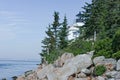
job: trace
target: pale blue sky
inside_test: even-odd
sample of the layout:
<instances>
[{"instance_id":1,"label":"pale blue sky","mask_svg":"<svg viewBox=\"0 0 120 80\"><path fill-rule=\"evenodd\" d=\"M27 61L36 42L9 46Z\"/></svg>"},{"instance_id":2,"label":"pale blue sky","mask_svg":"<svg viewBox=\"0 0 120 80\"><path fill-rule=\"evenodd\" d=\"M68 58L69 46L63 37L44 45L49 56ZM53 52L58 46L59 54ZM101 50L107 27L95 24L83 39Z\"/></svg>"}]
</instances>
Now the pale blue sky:
<instances>
[{"instance_id":1,"label":"pale blue sky","mask_svg":"<svg viewBox=\"0 0 120 80\"><path fill-rule=\"evenodd\" d=\"M38 54L40 51L41 53L41 41L44 39L45 35L45 30L49 23L52 23L53 19L53 13L54 11L58 11L60 14L60 19L62 20L65 13L68 19L68 24L70 25L74 23L76 17L75 16L80 10L81 12L83 5L84 7L84 2L86 2L90 3L91 0L0 0L0 60L1 58L6 59L38 59L40 58Z\"/></svg>"}]
</instances>

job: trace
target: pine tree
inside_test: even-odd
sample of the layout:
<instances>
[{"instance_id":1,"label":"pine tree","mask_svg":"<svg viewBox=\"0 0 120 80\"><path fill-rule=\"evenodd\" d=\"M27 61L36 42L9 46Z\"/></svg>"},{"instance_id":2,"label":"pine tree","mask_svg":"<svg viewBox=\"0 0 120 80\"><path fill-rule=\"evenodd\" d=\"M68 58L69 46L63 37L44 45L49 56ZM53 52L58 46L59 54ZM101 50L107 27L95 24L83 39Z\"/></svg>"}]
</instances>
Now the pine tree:
<instances>
[{"instance_id":1,"label":"pine tree","mask_svg":"<svg viewBox=\"0 0 120 80\"><path fill-rule=\"evenodd\" d=\"M107 5L107 11L108 11L106 19L107 27L106 28L107 36L111 38L113 38L114 35L116 31L120 26L120 0L110 0L105 2L108 2L106 3Z\"/></svg>"},{"instance_id":2,"label":"pine tree","mask_svg":"<svg viewBox=\"0 0 120 80\"><path fill-rule=\"evenodd\" d=\"M44 53L47 54L48 53L49 45L49 40L46 36L44 40L42 40L42 42L43 46L41 47L43 48L42 53L43 55Z\"/></svg>"},{"instance_id":3,"label":"pine tree","mask_svg":"<svg viewBox=\"0 0 120 80\"><path fill-rule=\"evenodd\" d=\"M86 3L86 4L83 8L84 10L82 16L83 14L83 17L85 25L83 27L87 28L85 30L85 35L86 33L85 38L87 38L93 34L91 33L93 32L89 31L89 25L91 24L90 21L91 9L91 4Z\"/></svg>"},{"instance_id":4,"label":"pine tree","mask_svg":"<svg viewBox=\"0 0 120 80\"><path fill-rule=\"evenodd\" d=\"M120 27L120 15L119 17L120 11L120 0L92 0L92 3L91 4L87 4L87 6L84 6L85 11L84 12L83 16L85 21L85 25L83 26L87 29L85 29L86 37L89 38L93 37L95 31L97 34L97 42L94 44L98 46L98 49L95 48L95 53L98 55L106 55L107 57L111 57L112 53L114 52L114 53L120 50L120 48L119 43L120 45L119 36L119 32L118 34L119 30L116 34L116 32ZM100 44L95 44L98 42ZM112 46L111 44L112 41ZM101 44L101 49L100 47ZM107 55L109 55L111 56L109 56ZM111 41L108 41L109 40Z\"/></svg>"},{"instance_id":5,"label":"pine tree","mask_svg":"<svg viewBox=\"0 0 120 80\"><path fill-rule=\"evenodd\" d=\"M60 49L62 49L66 47L67 47L68 43L67 38L68 33L67 28L67 19L65 15L64 20L62 24L62 27L60 28L59 35L59 40L60 38L59 45Z\"/></svg>"},{"instance_id":6,"label":"pine tree","mask_svg":"<svg viewBox=\"0 0 120 80\"><path fill-rule=\"evenodd\" d=\"M58 12L54 12L54 20L51 28L54 35L55 41L55 49L59 48L58 47L58 33L60 24L59 21L59 13Z\"/></svg>"},{"instance_id":7,"label":"pine tree","mask_svg":"<svg viewBox=\"0 0 120 80\"><path fill-rule=\"evenodd\" d=\"M58 12L54 12L54 20L52 25L49 25L48 30L46 32L47 37L42 41L43 45L42 47L43 47L42 53L39 54L41 55L43 60L47 61L48 63L52 63L55 59L56 61L56 59L58 56L59 55L57 50L58 48L58 42L59 36L58 35L60 23L59 22L59 13Z\"/></svg>"},{"instance_id":8,"label":"pine tree","mask_svg":"<svg viewBox=\"0 0 120 80\"><path fill-rule=\"evenodd\" d=\"M84 10L85 8L84 15L85 23L84 27L86 27L86 31L85 29L86 33L86 37L90 38L94 36L94 32L95 33L97 34L97 38L101 39L104 38L105 38L106 32L105 34L106 20L106 16L108 12L107 9L106 0L92 0L92 4L87 4L87 8L85 5Z\"/></svg>"},{"instance_id":9,"label":"pine tree","mask_svg":"<svg viewBox=\"0 0 120 80\"><path fill-rule=\"evenodd\" d=\"M83 14L82 18L83 16L83 22L86 23L87 21L88 20L89 20L91 13L91 4L87 3L86 2L84 7L81 7L85 10L81 12L83 13L82 16Z\"/></svg>"},{"instance_id":10,"label":"pine tree","mask_svg":"<svg viewBox=\"0 0 120 80\"><path fill-rule=\"evenodd\" d=\"M42 47L43 47L42 53L45 54L43 53L47 54L51 53L51 51L55 48L54 44L55 46L55 40L53 32L51 30L51 26L49 24L48 31L46 31L47 37L42 41L43 45Z\"/></svg>"}]
</instances>

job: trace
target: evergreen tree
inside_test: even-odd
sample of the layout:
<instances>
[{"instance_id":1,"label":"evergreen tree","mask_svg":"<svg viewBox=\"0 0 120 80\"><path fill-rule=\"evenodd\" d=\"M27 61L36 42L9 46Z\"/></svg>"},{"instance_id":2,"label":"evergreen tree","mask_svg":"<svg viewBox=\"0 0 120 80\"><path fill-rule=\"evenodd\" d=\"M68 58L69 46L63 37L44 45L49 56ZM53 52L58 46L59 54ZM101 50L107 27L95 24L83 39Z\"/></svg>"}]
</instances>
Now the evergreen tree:
<instances>
[{"instance_id":1,"label":"evergreen tree","mask_svg":"<svg viewBox=\"0 0 120 80\"><path fill-rule=\"evenodd\" d=\"M83 15L85 21L85 25L83 26L87 29L85 29L86 37L89 38L93 37L95 31L97 33L97 37L98 41L99 44L95 44L100 48L95 48L95 52L98 56L99 54L102 55L111 55L106 57L111 57L112 50L114 52L116 52L120 50L119 45L119 36L118 34L119 30L116 34L116 32L120 27L120 15L119 17L120 11L120 0L92 0L92 3L91 4L87 4L87 6L84 6L85 11L83 13L84 17ZM107 42L107 36L109 40L110 39L111 40ZM100 46L100 45L102 45L101 49ZM112 41L112 45L110 45L111 43ZM109 44L109 48L107 48L108 46ZM113 42L112 40L113 38Z\"/></svg>"},{"instance_id":2,"label":"evergreen tree","mask_svg":"<svg viewBox=\"0 0 120 80\"><path fill-rule=\"evenodd\" d=\"M116 31L120 26L120 0L108 0L110 1L106 0L107 8L108 14L107 12L106 23L107 23L106 28L107 36L111 38L113 38L114 35Z\"/></svg>"},{"instance_id":3,"label":"evergreen tree","mask_svg":"<svg viewBox=\"0 0 120 80\"><path fill-rule=\"evenodd\" d=\"M51 28L54 35L55 41L55 49L57 49L58 45L58 33L60 24L59 21L59 13L58 12L54 12L54 20Z\"/></svg>"},{"instance_id":4,"label":"evergreen tree","mask_svg":"<svg viewBox=\"0 0 120 80\"><path fill-rule=\"evenodd\" d=\"M82 27L85 27L85 38L87 38L91 36L93 34L92 31L89 31L90 26L88 25L91 25L90 19L91 11L91 4L86 3L86 5L82 8L84 9L83 13L83 17L85 25Z\"/></svg>"},{"instance_id":5,"label":"evergreen tree","mask_svg":"<svg viewBox=\"0 0 120 80\"><path fill-rule=\"evenodd\" d=\"M104 31L104 15L105 15L103 11L104 11L104 1L102 0L103 1L99 0L93 0L91 6L90 7L92 8L89 8L90 10L89 14L90 13L89 17L86 22L87 25L85 25L86 27L86 33L88 36L89 37L93 37L94 39L94 33L99 34L103 29Z\"/></svg>"},{"instance_id":6,"label":"evergreen tree","mask_svg":"<svg viewBox=\"0 0 120 80\"><path fill-rule=\"evenodd\" d=\"M64 20L62 24L62 27L60 28L59 35L59 40L60 38L59 45L60 49L62 49L66 47L67 47L68 43L67 38L68 33L67 28L67 20L65 15Z\"/></svg>"},{"instance_id":7,"label":"evergreen tree","mask_svg":"<svg viewBox=\"0 0 120 80\"><path fill-rule=\"evenodd\" d=\"M52 31L51 30L51 26L49 24L48 31L46 31L47 37L42 41L43 45L42 47L43 47L42 53L44 54L48 54L55 48L54 44L55 46L55 39Z\"/></svg>"},{"instance_id":8,"label":"evergreen tree","mask_svg":"<svg viewBox=\"0 0 120 80\"><path fill-rule=\"evenodd\" d=\"M59 33L59 25L60 27L59 18L59 13L58 12L54 12L54 20L52 25L49 25L47 32L46 30L47 37L42 41L43 45L42 47L43 47L42 53L40 54L48 63L52 63L55 59L56 60L59 55L58 48L59 36L58 31Z\"/></svg>"},{"instance_id":9,"label":"evergreen tree","mask_svg":"<svg viewBox=\"0 0 120 80\"><path fill-rule=\"evenodd\" d=\"M45 54L43 53L47 54L48 53L49 45L49 40L46 36L44 40L42 40L43 47L42 45L43 50L42 48L42 54Z\"/></svg>"},{"instance_id":10,"label":"evergreen tree","mask_svg":"<svg viewBox=\"0 0 120 80\"><path fill-rule=\"evenodd\" d=\"M49 52L51 52L55 47L55 39L54 34L52 30L50 25L49 24L48 31L46 31L47 37L48 35L49 45Z\"/></svg>"},{"instance_id":11,"label":"evergreen tree","mask_svg":"<svg viewBox=\"0 0 120 80\"><path fill-rule=\"evenodd\" d=\"M87 3L84 4L87 4L83 7L81 7L85 10L81 13L83 13L82 16L83 14L82 18L83 16L83 22L86 23L87 21L88 20L89 20L91 13L91 4Z\"/></svg>"},{"instance_id":12,"label":"evergreen tree","mask_svg":"<svg viewBox=\"0 0 120 80\"><path fill-rule=\"evenodd\" d=\"M46 39L42 40L43 47L42 45L42 49L43 48L41 53L40 54L40 55L42 59L41 58L42 62L41 60L42 63L46 62L48 57L51 53L54 48L55 48L54 43L55 45L55 41L53 33L51 30L51 26L49 25L47 32L46 30L47 37L44 38Z\"/></svg>"}]
</instances>

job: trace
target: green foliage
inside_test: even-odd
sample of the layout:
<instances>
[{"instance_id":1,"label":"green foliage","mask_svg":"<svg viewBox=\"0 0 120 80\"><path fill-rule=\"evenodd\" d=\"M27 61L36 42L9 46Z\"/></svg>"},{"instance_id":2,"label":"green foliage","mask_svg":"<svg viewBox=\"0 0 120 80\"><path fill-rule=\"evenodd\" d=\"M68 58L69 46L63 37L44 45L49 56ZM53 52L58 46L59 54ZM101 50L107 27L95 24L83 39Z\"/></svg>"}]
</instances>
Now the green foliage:
<instances>
[{"instance_id":1,"label":"green foliage","mask_svg":"<svg viewBox=\"0 0 120 80\"><path fill-rule=\"evenodd\" d=\"M60 27L59 36L60 42L59 40L59 45L60 49L63 49L68 46L68 42L67 37L68 33L67 26L67 19L65 15L64 20L62 24L62 27Z\"/></svg>"},{"instance_id":2,"label":"green foliage","mask_svg":"<svg viewBox=\"0 0 120 80\"><path fill-rule=\"evenodd\" d=\"M106 71L106 67L103 65L99 65L95 67L94 72L95 77L96 76L100 76Z\"/></svg>"},{"instance_id":3,"label":"green foliage","mask_svg":"<svg viewBox=\"0 0 120 80\"><path fill-rule=\"evenodd\" d=\"M113 39L112 44L113 51L114 53L118 51L120 51L120 30L119 28L115 35Z\"/></svg>"},{"instance_id":4,"label":"green foliage","mask_svg":"<svg viewBox=\"0 0 120 80\"><path fill-rule=\"evenodd\" d=\"M85 36L88 38L94 35L94 31L96 31L98 37L97 38L99 37L99 39L103 38L102 39L106 37L113 38L114 35L116 31L120 26L120 15L119 17L120 11L120 4L119 6L120 0L114 0L116 1L110 0L92 0L92 3L90 4L87 3L86 6L83 7L84 11L83 12L83 18L85 21L84 20L85 24L84 27L86 27L85 33L87 34Z\"/></svg>"},{"instance_id":5,"label":"green foliage","mask_svg":"<svg viewBox=\"0 0 120 80\"><path fill-rule=\"evenodd\" d=\"M120 11L120 0L114 0L116 1L110 0L92 0L92 3L90 4L85 4L87 5L83 7L84 11L83 14L83 18L85 23L84 28L85 26L85 38L92 38L94 35L95 30L97 34L97 41L95 43L95 55L93 56L100 56L102 55L108 58L111 57L112 57L112 53L115 53L119 51L120 49L120 28L119 30L120 24L120 15L119 17Z\"/></svg>"},{"instance_id":6,"label":"green foliage","mask_svg":"<svg viewBox=\"0 0 120 80\"><path fill-rule=\"evenodd\" d=\"M81 40L78 39L76 40L70 44L66 49L65 47L65 51L68 52L75 54L73 55L83 54L92 50L92 43L90 41L86 41L79 39Z\"/></svg>"},{"instance_id":7,"label":"green foliage","mask_svg":"<svg viewBox=\"0 0 120 80\"><path fill-rule=\"evenodd\" d=\"M50 24L47 31L46 30L47 37L44 37L46 38L42 41L43 45L42 48L43 46L42 53L41 51L40 56L42 56L42 62L47 61L49 63L53 63L58 57L59 56L61 55L61 49L65 48L66 46L67 48L68 41L66 40L67 38L66 39L67 35L67 20L65 16L64 19L64 20L62 24L59 23L59 13L58 12L54 12L54 20L51 26ZM63 26L60 26L61 25Z\"/></svg>"},{"instance_id":8,"label":"green foliage","mask_svg":"<svg viewBox=\"0 0 120 80\"><path fill-rule=\"evenodd\" d=\"M92 2L91 4L85 3L87 4L83 7L84 11L82 13L81 18L85 24L80 30L82 33L81 39L76 39L76 40L69 43L69 45L68 46L68 42L66 39L67 35L67 20L65 16L62 24L59 23L59 14L58 12L54 12L54 20L52 24L52 25L49 26L48 31L46 31L47 37L42 41L43 45L42 55L48 62L49 63L53 62L61 53L60 52L61 49L64 49L65 51L73 53L75 55L82 54L92 50L95 49L95 55L93 56L100 56L102 55L108 58L113 56L114 58L119 59L120 49L120 28L119 30L120 24L120 15L119 17L120 11L120 0L114 0L116 1L110 0L92 0ZM95 43L89 40L90 41L86 41L86 39L90 39L93 38L94 34L95 32L96 34L97 40ZM112 53L116 53L114 54L112 56ZM82 32L83 31L85 32Z\"/></svg>"},{"instance_id":9,"label":"green foliage","mask_svg":"<svg viewBox=\"0 0 120 80\"><path fill-rule=\"evenodd\" d=\"M94 31L95 32L98 34L99 34L104 31L105 23L106 12L107 14L106 10L107 12L105 5L105 0L93 0L92 3L93 4L86 4L88 5L83 7L85 10L83 15L85 16L83 16L85 20L85 24L84 27L86 27L85 33L87 34L85 36L89 38L90 37L94 35Z\"/></svg>"},{"instance_id":10,"label":"green foliage","mask_svg":"<svg viewBox=\"0 0 120 80\"><path fill-rule=\"evenodd\" d=\"M48 61L48 63L52 62L56 59L57 55L55 55L59 53L55 50L58 48L58 30L60 25L59 20L59 13L58 12L54 12L54 20L52 25L49 25L47 32L46 30L47 37L44 37L46 38L42 41L43 45L42 48L43 46L42 52L39 54L41 55L43 60Z\"/></svg>"},{"instance_id":11,"label":"green foliage","mask_svg":"<svg viewBox=\"0 0 120 80\"><path fill-rule=\"evenodd\" d=\"M55 39L54 43L55 41L55 46L54 44L56 50L58 46L58 34L59 30L58 30L60 25L59 20L59 12L54 12L54 20L51 28Z\"/></svg>"},{"instance_id":12,"label":"green foliage","mask_svg":"<svg viewBox=\"0 0 120 80\"><path fill-rule=\"evenodd\" d=\"M120 11L120 0L116 0L112 1L114 0L108 0L110 1L106 0L107 9L106 9L108 12L107 11L106 22L107 23L106 28L107 36L111 38L113 38L116 31L120 26L120 15L119 17Z\"/></svg>"},{"instance_id":13,"label":"green foliage","mask_svg":"<svg viewBox=\"0 0 120 80\"><path fill-rule=\"evenodd\" d=\"M47 64L53 63L55 60L59 59L57 58L63 54L63 51L59 50L55 50L53 51L49 54L44 54L44 56L45 60L49 63Z\"/></svg>"},{"instance_id":14,"label":"green foliage","mask_svg":"<svg viewBox=\"0 0 120 80\"><path fill-rule=\"evenodd\" d=\"M42 40L42 41L43 47L42 45L43 48L42 53L48 53L52 51L54 48L55 50L55 41L54 34L51 30L51 26L49 24L48 31L46 31L47 37L46 36L44 40Z\"/></svg>"},{"instance_id":15,"label":"green foliage","mask_svg":"<svg viewBox=\"0 0 120 80\"><path fill-rule=\"evenodd\" d=\"M114 58L118 60L120 59L120 51L117 52L112 55L113 59Z\"/></svg>"},{"instance_id":16,"label":"green foliage","mask_svg":"<svg viewBox=\"0 0 120 80\"><path fill-rule=\"evenodd\" d=\"M105 56L106 58L110 58L112 55L112 50L111 46L112 44L112 40L108 38L107 38L100 40L95 43L95 56L94 54L95 58L97 56Z\"/></svg>"}]
</instances>

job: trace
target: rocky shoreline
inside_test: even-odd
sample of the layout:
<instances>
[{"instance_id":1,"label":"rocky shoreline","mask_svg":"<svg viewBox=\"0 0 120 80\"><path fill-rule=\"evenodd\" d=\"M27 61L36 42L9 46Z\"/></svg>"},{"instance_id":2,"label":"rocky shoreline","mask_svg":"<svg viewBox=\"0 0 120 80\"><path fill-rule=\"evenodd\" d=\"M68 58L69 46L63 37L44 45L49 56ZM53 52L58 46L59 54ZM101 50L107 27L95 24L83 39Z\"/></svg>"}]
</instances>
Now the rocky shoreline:
<instances>
[{"instance_id":1,"label":"rocky shoreline","mask_svg":"<svg viewBox=\"0 0 120 80\"><path fill-rule=\"evenodd\" d=\"M86 53L88 54L83 54L75 56L73 54L69 53L65 53L60 57L52 64L43 64L39 65L37 69L36 70L32 70L25 72L26 73L20 76L18 76L17 80L120 80L120 60L118 60L118 61L112 58L108 58L108 59L103 56L96 57L92 59L93 55L94 52L92 51L90 52ZM104 71L101 75L97 75L95 73L95 68L101 65L105 67L105 73ZM98 74L100 72L101 74L101 71L100 71L98 72L96 73ZM101 70L103 70L102 67Z\"/></svg>"}]
</instances>

